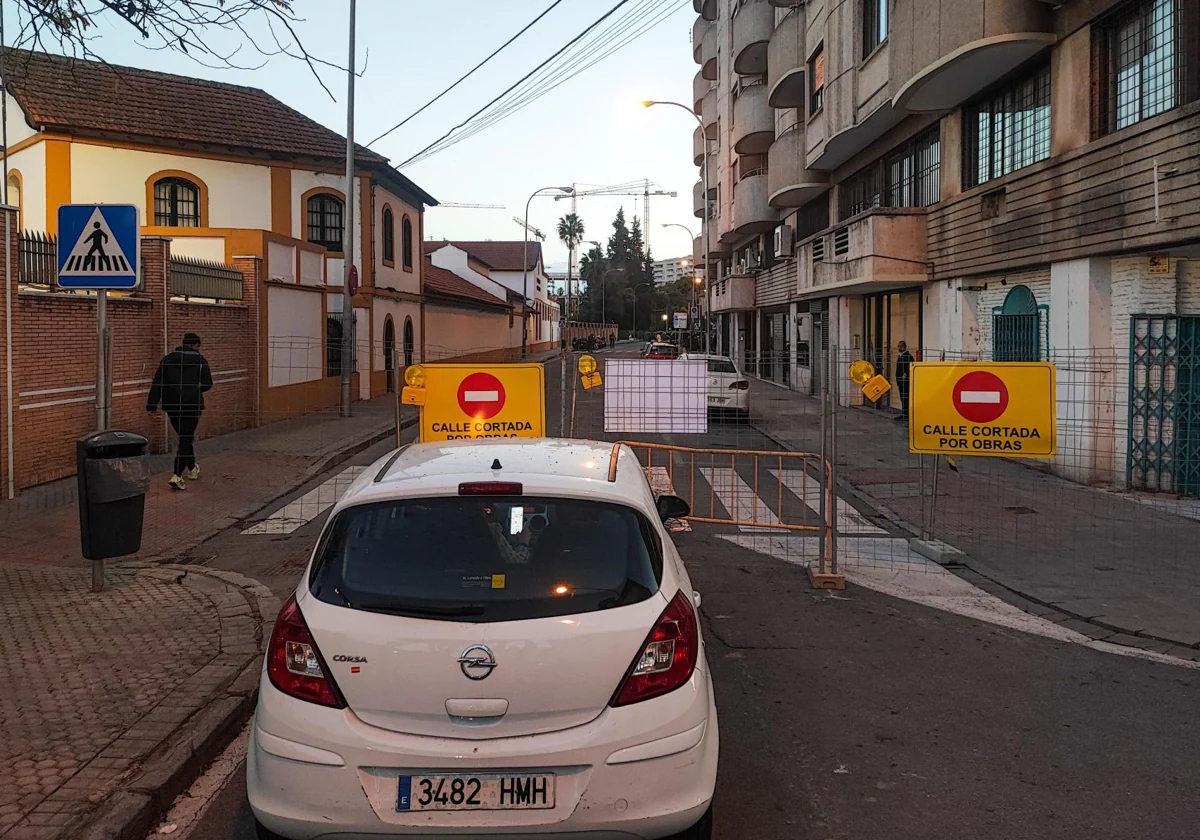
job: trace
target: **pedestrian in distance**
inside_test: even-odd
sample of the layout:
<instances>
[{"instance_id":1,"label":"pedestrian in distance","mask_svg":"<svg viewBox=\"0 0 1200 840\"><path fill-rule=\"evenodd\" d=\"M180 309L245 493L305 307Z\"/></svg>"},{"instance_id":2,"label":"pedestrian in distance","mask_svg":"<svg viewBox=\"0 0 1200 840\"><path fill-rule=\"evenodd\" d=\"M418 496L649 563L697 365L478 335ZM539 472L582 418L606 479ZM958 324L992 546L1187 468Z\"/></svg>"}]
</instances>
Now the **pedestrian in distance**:
<instances>
[{"instance_id":1,"label":"pedestrian in distance","mask_svg":"<svg viewBox=\"0 0 1200 840\"><path fill-rule=\"evenodd\" d=\"M169 484L175 490L185 490L185 479L197 481L201 474L194 455L194 439L204 407L204 393L210 390L213 384L211 372L208 362L198 349L201 343L201 338L192 332L183 336L181 345L163 357L159 364L149 392L146 408L149 413L154 413L160 404L178 438L178 447Z\"/></svg>"},{"instance_id":2,"label":"pedestrian in distance","mask_svg":"<svg viewBox=\"0 0 1200 840\"><path fill-rule=\"evenodd\" d=\"M901 414L895 419L900 420L908 418L909 414L910 382L910 369L915 359L912 353L908 350L906 342L902 340L896 345L899 352L896 363L896 370L895 377L901 403Z\"/></svg>"}]
</instances>

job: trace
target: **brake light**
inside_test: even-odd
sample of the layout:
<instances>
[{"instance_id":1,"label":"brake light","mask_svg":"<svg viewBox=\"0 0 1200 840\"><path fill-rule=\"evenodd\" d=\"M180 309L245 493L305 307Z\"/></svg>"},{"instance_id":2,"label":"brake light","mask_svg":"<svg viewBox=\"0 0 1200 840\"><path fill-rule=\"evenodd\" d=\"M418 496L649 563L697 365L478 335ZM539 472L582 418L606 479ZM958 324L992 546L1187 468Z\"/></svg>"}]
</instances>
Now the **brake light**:
<instances>
[{"instance_id":1,"label":"brake light","mask_svg":"<svg viewBox=\"0 0 1200 840\"><path fill-rule=\"evenodd\" d=\"M745 391L749 389L749 382L746 380L738 380L731 383L728 387L731 390L740 390Z\"/></svg>"},{"instance_id":2,"label":"brake light","mask_svg":"<svg viewBox=\"0 0 1200 840\"><path fill-rule=\"evenodd\" d=\"M273 686L288 696L305 701L335 708L344 708L346 704L333 680L293 595L283 607L278 616L272 633L267 655L267 673Z\"/></svg>"},{"instance_id":3,"label":"brake light","mask_svg":"<svg viewBox=\"0 0 1200 840\"><path fill-rule=\"evenodd\" d=\"M484 495L491 496L514 495L523 495L523 483L515 482L465 482L459 484L458 492L460 496Z\"/></svg>"},{"instance_id":4,"label":"brake light","mask_svg":"<svg viewBox=\"0 0 1200 840\"><path fill-rule=\"evenodd\" d=\"M680 687L689 680L695 668L699 651L699 638L696 614L690 601L681 590L672 600L659 618L610 703L614 707L624 706L666 694Z\"/></svg>"}]
</instances>

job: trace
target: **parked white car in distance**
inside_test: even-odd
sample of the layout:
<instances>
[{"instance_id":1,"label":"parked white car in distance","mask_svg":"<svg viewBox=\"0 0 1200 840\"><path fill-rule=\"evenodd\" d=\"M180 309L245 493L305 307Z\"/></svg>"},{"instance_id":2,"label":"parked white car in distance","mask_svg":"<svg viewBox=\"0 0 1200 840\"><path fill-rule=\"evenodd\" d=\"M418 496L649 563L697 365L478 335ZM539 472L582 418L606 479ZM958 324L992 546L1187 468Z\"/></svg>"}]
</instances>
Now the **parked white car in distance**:
<instances>
[{"instance_id":1,"label":"parked white car in distance","mask_svg":"<svg viewBox=\"0 0 1200 840\"><path fill-rule=\"evenodd\" d=\"M734 412L741 417L748 417L750 408L749 381L737 368L733 360L725 356L697 353L685 353L679 359L696 360L703 360L707 362L707 402L709 410Z\"/></svg>"},{"instance_id":2,"label":"parked white car in distance","mask_svg":"<svg viewBox=\"0 0 1200 840\"><path fill-rule=\"evenodd\" d=\"M334 507L299 585L280 613L269 643L247 761L247 793L261 839L495 834L511 839L586 836L709 840L718 754L718 720L697 612L699 597L662 521L687 514L687 504L675 496L655 497L637 457L628 447L567 440L527 439L414 444L368 467Z\"/></svg>"}]
</instances>

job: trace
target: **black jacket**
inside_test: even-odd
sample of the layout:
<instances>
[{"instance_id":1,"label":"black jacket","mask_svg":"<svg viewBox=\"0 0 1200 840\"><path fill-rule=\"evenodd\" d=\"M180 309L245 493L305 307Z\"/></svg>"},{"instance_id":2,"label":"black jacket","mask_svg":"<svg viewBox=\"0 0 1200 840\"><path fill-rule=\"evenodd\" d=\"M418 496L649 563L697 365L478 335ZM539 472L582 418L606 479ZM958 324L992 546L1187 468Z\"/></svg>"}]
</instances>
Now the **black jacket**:
<instances>
[{"instance_id":1,"label":"black jacket","mask_svg":"<svg viewBox=\"0 0 1200 840\"><path fill-rule=\"evenodd\" d=\"M897 381L908 381L910 376L910 368L916 359L910 351L906 350L898 356L896 364L896 377Z\"/></svg>"},{"instance_id":2,"label":"black jacket","mask_svg":"<svg viewBox=\"0 0 1200 840\"><path fill-rule=\"evenodd\" d=\"M208 362L195 348L180 346L161 359L148 396L147 410L153 410L161 403L163 410L169 414L200 414L204 407L203 393L211 389L213 384L211 372Z\"/></svg>"}]
</instances>

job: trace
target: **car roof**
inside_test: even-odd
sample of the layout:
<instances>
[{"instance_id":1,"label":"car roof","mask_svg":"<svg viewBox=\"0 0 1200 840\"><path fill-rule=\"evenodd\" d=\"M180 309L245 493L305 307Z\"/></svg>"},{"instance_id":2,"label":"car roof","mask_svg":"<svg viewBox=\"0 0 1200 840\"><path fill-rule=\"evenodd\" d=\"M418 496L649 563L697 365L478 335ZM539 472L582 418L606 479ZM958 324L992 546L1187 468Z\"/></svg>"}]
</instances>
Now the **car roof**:
<instances>
[{"instance_id":1,"label":"car roof","mask_svg":"<svg viewBox=\"0 0 1200 840\"><path fill-rule=\"evenodd\" d=\"M698 360L709 360L732 361L732 357L715 354L709 354L689 352L685 354L689 360L693 359Z\"/></svg>"},{"instance_id":2,"label":"car roof","mask_svg":"<svg viewBox=\"0 0 1200 840\"><path fill-rule=\"evenodd\" d=\"M654 500L636 456L628 446L620 446L616 481L608 481L614 444L595 441L548 438L492 438L412 444L395 451L367 469L348 489L338 507L365 502L419 496L456 494L459 483L469 481L514 481L524 483L526 495L560 494L592 497L602 501L632 501L653 511ZM497 461L501 469L491 469Z\"/></svg>"}]
</instances>

